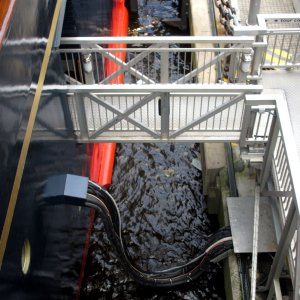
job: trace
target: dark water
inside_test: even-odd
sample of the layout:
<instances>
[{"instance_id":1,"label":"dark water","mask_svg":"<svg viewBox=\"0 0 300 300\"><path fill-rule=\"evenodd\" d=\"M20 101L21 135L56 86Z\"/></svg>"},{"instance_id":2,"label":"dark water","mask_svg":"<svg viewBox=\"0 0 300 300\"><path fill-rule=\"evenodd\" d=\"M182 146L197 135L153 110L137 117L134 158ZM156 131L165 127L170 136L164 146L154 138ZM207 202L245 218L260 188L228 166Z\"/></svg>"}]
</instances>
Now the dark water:
<instances>
[{"instance_id":1,"label":"dark water","mask_svg":"<svg viewBox=\"0 0 300 300\"><path fill-rule=\"evenodd\" d=\"M199 144L118 144L113 180L110 191L115 198L119 207L123 224L123 231L130 254L136 264L149 271L161 269L183 263L195 257L200 251L206 240L206 236L211 233L211 226L206 211L206 205L202 193L202 173L191 165L192 159L199 155ZM135 283L126 273L119 262L114 249L105 234L101 219L96 219L91 242L89 259L87 267L87 275L82 299L221 299L220 293L216 287L217 281L221 280L219 267L213 266L197 281L183 288L171 290L157 290L144 288Z\"/></svg>"},{"instance_id":2,"label":"dark water","mask_svg":"<svg viewBox=\"0 0 300 300\"><path fill-rule=\"evenodd\" d=\"M147 144L118 144L112 185L110 191L116 200L121 214L124 237L131 256L135 264L148 271L163 269L186 262L198 255L205 243L208 235L212 233L214 229L206 212L206 204L202 191L202 173L192 165L192 159L199 158L200 152L199 144L157 144L149 143ZM81 299L223 299L223 278L221 267L217 265L211 265L201 278L190 284L180 288L158 290L140 286L129 277L119 261L115 251L107 237L101 219L97 218L91 238L90 249L86 270L86 276L81 295ZM164 35L185 34L165 25L161 20L165 18L173 18L178 16L179 0L138 0L139 9L136 21L131 22L130 31L139 28L139 35Z\"/></svg>"},{"instance_id":3,"label":"dark water","mask_svg":"<svg viewBox=\"0 0 300 300\"><path fill-rule=\"evenodd\" d=\"M131 18L130 27L130 31L137 29L139 35L178 35L183 33L171 27L164 24L163 20L173 18L179 17L179 6L180 0L138 0L138 15Z\"/></svg>"}]
</instances>

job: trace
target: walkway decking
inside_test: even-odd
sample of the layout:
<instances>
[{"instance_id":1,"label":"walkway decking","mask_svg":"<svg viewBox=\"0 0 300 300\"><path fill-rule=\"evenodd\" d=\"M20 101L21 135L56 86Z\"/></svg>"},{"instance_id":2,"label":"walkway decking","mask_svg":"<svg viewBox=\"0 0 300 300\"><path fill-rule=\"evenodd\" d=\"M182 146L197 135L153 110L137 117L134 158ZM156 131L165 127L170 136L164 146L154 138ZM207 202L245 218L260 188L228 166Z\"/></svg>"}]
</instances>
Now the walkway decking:
<instances>
[{"instance_id":1,"label":"walkway decking","mask_svg":"<svg viewBox=\"0 0 300 300\"><path fill-rule=\"evenodd\" d=\"M271 71L263 71L263 78L262 82L265 89L280 89L284 90L289 109L296 144L299 158L300 158L300 95L299 91L300 77L300 70L292 70L288 71L284 70L275 70Z\"/></svg>"},{"instance_id":2,"label":"walkway decking","mask_svg":"<svg viewBox=\"0 0 300 300\"><path fill-rule=\"evenodd\" d=\"M262 0L261 3L260 14L272 14L295 13L295 11L292 0ZM246 25L246 22L248 18L250 0L237 0L238 6L241 22L242 25Z\"/></svg>"}]
</instances>

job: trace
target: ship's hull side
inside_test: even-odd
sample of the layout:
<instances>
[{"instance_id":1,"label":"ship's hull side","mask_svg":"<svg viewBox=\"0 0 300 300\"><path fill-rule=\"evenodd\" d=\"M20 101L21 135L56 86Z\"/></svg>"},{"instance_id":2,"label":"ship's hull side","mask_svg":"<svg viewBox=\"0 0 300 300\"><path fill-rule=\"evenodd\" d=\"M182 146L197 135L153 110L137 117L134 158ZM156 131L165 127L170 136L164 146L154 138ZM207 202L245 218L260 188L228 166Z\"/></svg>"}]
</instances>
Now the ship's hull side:
<instances>
[{"instance_id":1,"label":"ship's hull side","mask_svg":"<svg viewBox=\"0 0 300 300\"><path fill-rule=\"evenodd\" d=\"M71 140L69 135L72 131L69 112L63 95L53 95L49 97L42 97L36 122L35 128L59 127L64 128L64 134L68 135L69 141L43 141L36 140L31 142L26 160L25 168L18 197L0 274L0 289L1 299L74 299L78 286L78 282L85 242L89 211L75 207L59 206L40 207L40 200L43 196L43 188L48 176L66 173L82 175L88 174L86 147ZM0 231L4 224L23 141L24 132L26 128L46 46L56 1L36 0L17 0L12 15L0 52L0 175ZM52 56L46 78L45 84L58 83L64 80L62 67L59 56ZM29 241L31 252L29 269L26 275L22 270L22 252L24 241Z\"/></svg>"}]
</instances>

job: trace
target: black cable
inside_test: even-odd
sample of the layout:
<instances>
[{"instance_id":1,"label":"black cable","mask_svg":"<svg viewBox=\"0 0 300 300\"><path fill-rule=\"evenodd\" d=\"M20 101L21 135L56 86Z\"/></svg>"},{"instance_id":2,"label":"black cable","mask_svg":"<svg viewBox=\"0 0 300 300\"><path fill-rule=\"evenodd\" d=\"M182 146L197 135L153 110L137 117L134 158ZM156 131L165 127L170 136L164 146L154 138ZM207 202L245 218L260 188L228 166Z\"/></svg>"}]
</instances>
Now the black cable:
<instances>
[{"instance_id":1,"label":"black cable","mask_svg":"<svg viewBox=\"0 0 300 300\"><path fill-rule=\"evenodd\" d=\"M172 287L187 283L198 278L207 267L211 260L233 248L231 233L231 231L229 227L222 228L213 235L210 236L201 254L194 259L182 265L163 270L150 273L140 269L138 266L134 266L130 257L122 235L120 214L117 206L112 196L102 187L91 181L89 181L87 198L85 204L87 206L96 209L103 219L104 225L109 238L114 246L127 272L131 275L134 280L143 285L155 287Z\"/></svg>"}]
</instances>

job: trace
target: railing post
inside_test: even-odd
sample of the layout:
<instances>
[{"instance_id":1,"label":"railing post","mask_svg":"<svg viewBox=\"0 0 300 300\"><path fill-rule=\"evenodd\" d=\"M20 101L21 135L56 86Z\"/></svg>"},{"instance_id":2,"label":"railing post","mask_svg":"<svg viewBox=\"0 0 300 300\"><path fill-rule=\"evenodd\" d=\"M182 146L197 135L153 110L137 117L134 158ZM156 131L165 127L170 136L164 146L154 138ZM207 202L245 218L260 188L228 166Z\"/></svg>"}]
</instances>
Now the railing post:
<instances>
[{"instance_id":1,"label":"railing post","mask_svg":"<svg viewBox=\"0 0 300 300\"><path fill-rule=\"evenodd\" d=\"M245 106L243 119L241 131L240 138L240 148L245 148L247 144L246 141L248 133L249 125L250 127L251 115L251 104L250 106L247 102L247 100L245 100Z\"/></svg>"},{"instance_id":2,"label":"railing post","mask_svg":"<svg viewBox=\"0 0 300 300\"><path fill-rule=\"evenodd\" d=\"M275 116L273 119L272 124L270 130L269 138L264 156L264 160L262 166L262 172L260 176L261 191L262 190L263 191L270 174L270 170L271 168L274 150L277 142L277 138L279 133L280 126L278 118Z\"/></svg>"},{"instance_id":3,"label":"railing post","mask_svg":"<svg viewBox=\"0 0 300 300\"><path fill-rule=\"evenodd\" d=\"M273 299L274 290L271 286L274 284L274 280L278 279L280 275L287 256L288 251L297 226L297 215L295 205L293 201L290 206L286 220L280 239L276 254L274 258L268 278L267 282L263 290L269 290L268 299Z\"/></svg>"},{"instance_id":4,"label":"railing post","mask_svg":"<svg viewBox=\"0 0 300 300\"><path fill-rule=\"evenodd\" d=\"M81 94L77 93L75 93L74 96L75 100L75 104L77 113L78 125L79 123L80 137L82 139L88 139L88 128L86 114L84 103L84 98Z\"/></svg>"},{"instance_id":5,"label":"railing post","mask_svg":"<svg viewBox=\"0 0 300 300\"><path fill-rule=\"evenodd\" d=\"M234 29L234 36L240 36L247 35L253 36L255 37L255 41L252 46L253 48L253 54L251 66L251 70L250 71L252 76L254 77L253 80L256 80L260 78L255 78L256 76L260 76L261 66L263 62L264 56L267 50L267 42L265 37L264 34L266 34L266 29L263 22L262 21L260 17L260 22L258 26L241 26ZM250 80L252 79L250 76Z\"/></svg>"},{"instance_id":6,"label":"railing post","mask_svg":"<svg viewBox=\"0 0 300 300\"><path fill-rule=\"evenodd\" d=\"M251 75L256 76L260 76L261 74L261 65L262 67L264 57L267 50L267 42L263 42L263 38L261 36L257 36L257 42L258 43L254 44L254 53L252 65Z\"/></svg>"},{"instance_id":7,"label":"railing post","mask_svg":"<svg viewBox=\"0 0 300 300\"><path fill-rule=\"evenodd\" d=\"M161 93L161 138L164 139L168 139L169 137L169 124L170 106L170 93Z\"/></svg>"},{"instance_id":8,"label":"railing post","mask_svg":"<svg viewBox=\"0 0 300 300\"><path fill-rule=\"evenodd\" d=\"M249 11L248 18L248 22L247 20L248 25L257 25L257 16L259 13L261 2L261 0L250 0Z\"/></svg>"},{"instance_id":9,"label":"railing post","mask_svg":"<svg viewBox=\"0 0 300 300\"><path fill-rule=\"evenodd\" d=\"M238 57L239 57L237 53L232 53L230 56L230 60L228 76L230 82L235 82L236 80L237 63Z\"/></svg>"},{"instance_id":10,"label":"railing post","mask_svg":"<svg viewBox=\"0 0 300 300\"><path fill-rule=\"evenodd\" d=\"M294 295L293 300L299 300L300 298L300 256L300 219L298 215L297 222L298 220L297 231L297 238L296 255L294 279Z\"/></svg>"},{"instance_id":11,"label":"railing post","mask_svg":"<svg viewBox=\"0 0 300 300\"><path fill-rule=\"evenodd\" d=\"M160 69L160 83L168 83L169 81L169 52L161 52L160 55L161 59L160 64L161 71ZM165 48L168 48L169 46L169 44L167 44L166 43Z\"/></svg>"},{"instance_id":12,"label":"railing post","mask_svg":"<svg viewBox=\"0 0 300 300\"><path fill-rule=\"evenodd\" d=\"M170 93L161 93L161 138L164 139L168 139L169 137L169 125L170 103ZM169 52L162 52L160 53L161 57L161 68L160 79L161 83L168 83L169 81ZM167 48L169 47L168 43L165 47Z\"/></svg>"}]
</instances>

